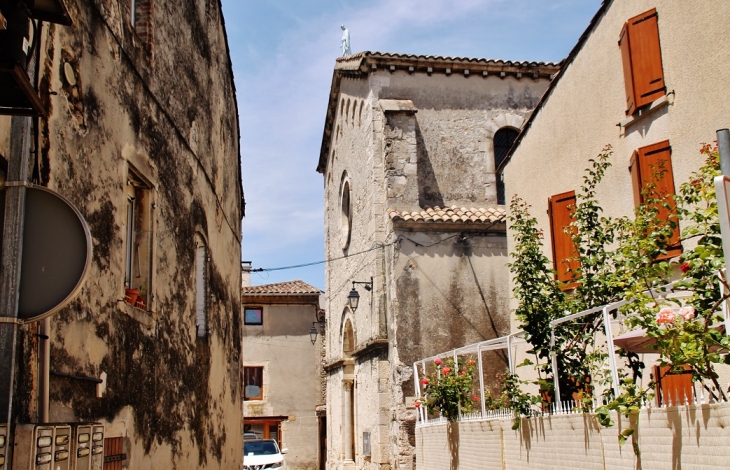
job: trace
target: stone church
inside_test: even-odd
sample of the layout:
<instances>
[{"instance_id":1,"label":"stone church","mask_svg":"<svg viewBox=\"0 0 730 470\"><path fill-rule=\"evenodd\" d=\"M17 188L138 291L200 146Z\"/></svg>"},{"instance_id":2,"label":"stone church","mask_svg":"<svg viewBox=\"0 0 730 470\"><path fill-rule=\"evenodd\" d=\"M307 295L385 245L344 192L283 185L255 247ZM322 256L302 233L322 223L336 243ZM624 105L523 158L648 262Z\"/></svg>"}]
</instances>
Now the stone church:
<instances>
[{"instance_id":1,"label":"stone church","mask_svg":"<svg viewBox=\"0 0 730 470\"><path fill-rule=\"evenodd\" d=\"M336 59L318 168L324 179L326 282L326 350L327 398L326 425L328 454L326 468L415 469L414 361L461 346L509 333L507 242L505 231L505 188L496 170L559 67L555 64L362 52ZM356 307L349 302L355 291L360 297ZM503 370L507 363L494 365L494 371Z\"/></svg>"}]
</instances>

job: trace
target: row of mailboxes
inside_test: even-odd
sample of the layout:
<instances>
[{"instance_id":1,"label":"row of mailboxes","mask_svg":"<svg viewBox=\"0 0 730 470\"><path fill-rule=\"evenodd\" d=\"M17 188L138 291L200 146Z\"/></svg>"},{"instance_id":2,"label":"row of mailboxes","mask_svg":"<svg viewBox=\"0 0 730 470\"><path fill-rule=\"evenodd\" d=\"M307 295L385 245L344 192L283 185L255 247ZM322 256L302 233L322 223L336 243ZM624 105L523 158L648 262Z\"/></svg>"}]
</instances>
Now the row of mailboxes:
<instances>
[{"instance_id":1,"label":"row of mailboxes","mask_svg":"<svg viewBox=\"0 0 730 470\"><path fill-rule=\"evenodd\" d=\"M104 459L104 426L98 423L73 423L71 424L31 424L17 425L15 431L15 440L13 454L13 470L102 470ZM6 470L1 464L0 470Z\"/></svg>"}]
</instances>

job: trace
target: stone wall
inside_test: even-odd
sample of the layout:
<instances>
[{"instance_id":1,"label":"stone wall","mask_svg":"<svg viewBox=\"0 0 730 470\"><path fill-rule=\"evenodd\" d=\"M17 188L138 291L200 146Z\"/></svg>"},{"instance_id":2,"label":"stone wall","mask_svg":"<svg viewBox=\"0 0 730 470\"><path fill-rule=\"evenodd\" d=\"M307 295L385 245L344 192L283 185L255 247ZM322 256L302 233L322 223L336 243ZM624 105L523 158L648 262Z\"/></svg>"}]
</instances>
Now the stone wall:
<instances>
[{"instance_id":1,"label":"stone wall","mask_svg":"<svg viewBox=\"0 0 730 470\"><path fill-rule=\"evenodd\" d=\"M638 416L639 430L637 439L629 439L622 447L618 442L617 435L627 424L627 418L611 415L617 425L610 428L602 428L591 414L559 415L522 419L520 430L511 430L513 420L471 421L417 427L417 469L424 470L500 468L504 470L544 470L574 468L602 470L665 469L688 469L726 468L730 453L730 449L724 444L730 436L730 429L725 424L730 417L730 405L724 404L698 405L642 410ZM635 455L632 447L636 442L641 456Z\"/></svg>"},{"instance_id":2,"label":"stone wall","mask_svg":"<svg viewBox=\"0 0 730 470\"><path fill-rule=\"evenodd\" d=\"M379 69L362 76L344 75L339 83L325 170L325 254L332 261L326 269L327 315L326 358L329 468L344 468L345 380L354 379L354 456L352 464L358 468L413 468L415 453L412 362L423 355L433 354L463 344L508 333L506 250L505 237L476 233L460 239L460 228L430 230L394 228L386 209L413 211L432 206L491 207L496 205L492 136L500 127L520 127L548 83L543 79L490 76L466 78L462 75L391 72ZM372 276L374 286L370 293L357 284L361 304L355 313L345 306L352 281L369 281ZM354 353L346 351L344 338L347 325L353 326ZM342 191L350 187L349 225L343 207ZM371 455L363 455L363 433L370 434Z\"/></svg>"},{"instance_id":3,"label":"stone wall","mask_svg":"<svg viewBox=\"0 0 730 470\"><path fill-rule=\"evenodd\" d=\"M240 267L242 200L239 155L237 106L219 2L202 1L188 2L155 1L150 33L142 40L130 24L129 2L68 0L73 26L44 25L41 41L39 93L48 113L40 120L35 182L61 193L73 203L89 223L93 244L93 258L86 282L77 297L52 319L51 370L92 377L107 376L104 397L97 398L94 384L51 376L51 421L103 421L107 426L107 437L123 437L127 468L240 468L242 457ZM144 184L144 223L139 236L144 258L130 280L125 278L125 253L129 186ZM24 365L19 381L18 417L21 421L36 420L34 380L38 368L31 361ZM195 247L205 244L205 324L198 330L196 323ZM147 305L138 309L124 302L125 282L146 289ZM35 327L23 329L19 345L21 358L36 348ZM0 135L5 135L7 119L2 119Z\"/></svg>"}]
</instances>

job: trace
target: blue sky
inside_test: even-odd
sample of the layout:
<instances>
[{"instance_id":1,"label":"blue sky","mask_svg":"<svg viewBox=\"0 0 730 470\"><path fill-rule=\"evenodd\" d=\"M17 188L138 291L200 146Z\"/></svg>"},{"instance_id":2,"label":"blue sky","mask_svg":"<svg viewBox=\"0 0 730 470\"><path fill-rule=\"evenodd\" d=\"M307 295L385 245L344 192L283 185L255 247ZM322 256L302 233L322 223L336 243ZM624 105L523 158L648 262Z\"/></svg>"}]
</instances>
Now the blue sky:
<instances>
[{"instance_id":1,"label":"blue sky","mask_svg":"<svg viewBox=\"0 0 730 470\"><path fill-rule=\"evenodd\" d=\"M276 268L321 261L324 255L323 178L316 171L334 62L340 53L341 23L350 29L352 52L368 51L528 61L559 61L566 57L600 5L601 0L359 0L268 0L264 1L222 0L238 97L241 132L241 158L244 190L247 204L243 227L242 259L253 262L254 268ZM255 285L299 279L324 290L324 263L315 266L252 274L251 282Z\"/></svg>"}]
</instances>

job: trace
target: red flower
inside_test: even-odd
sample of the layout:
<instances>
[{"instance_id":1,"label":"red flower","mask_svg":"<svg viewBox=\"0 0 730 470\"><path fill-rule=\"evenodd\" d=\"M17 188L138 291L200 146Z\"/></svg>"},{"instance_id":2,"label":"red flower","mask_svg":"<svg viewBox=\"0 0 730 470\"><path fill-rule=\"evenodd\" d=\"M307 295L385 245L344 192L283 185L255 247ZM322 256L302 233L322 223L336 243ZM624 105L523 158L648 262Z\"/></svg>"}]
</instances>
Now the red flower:
<instances>
[{"instance_id":1,"label":"red flower","mask_svg":"<svg viewBox=\"0 0 730 470\"><path fill-rule=\"evenodd\" d=\"M460 375L464 376L465 374L466 376L466 371L462 370L461 372L460 370Z\"/></svg>"},{"instance_id":2,"label":"red flower","mask_svg":"<svg viewBox=\"0 0 730 470\"><path fill-rule=\"evenodd\" d=\"M422 404L418 401L414 401L416 402L414 404L415 408L419 408L421 405Z\"/></svg>"},{"instance_id":3,"label":"red flower","mask_svg":"<svg viewBox=\"0 0 730 470\"><path fill-rule=\"evenodd\" d=\"M424 377L424 378L421 379L421 383L424 385L428 385L429 383L429 379Z\"/></svg>"},{"instance_id":4,"label":"red flower","mask_svg":"<svg viewBox=\"0 0 730 470\"><path fill-rule=\"evenodd\" d=\"M442 370L442 372L444 375L448 375L451 371L452 370L448 367L444 367Z\"/></svg>"},{"instance_id":5,"label":"red flower","mask_svg":"<svg viewBox=\"0 0 730 470\"><path fill-rule=\"evenodd\" d=\"M690 269L691 268L689 263L687 261L680 266L680 268L683 273L687 273Z\"/></svg>"},{"instance_id":6,"label":"red flower","mask_svg":"<svg viewBox=\"0 0 730 470\"><path fill-rule=\"evenodd\" d=\"M472 399L475 401L479 401L479 396L477 395L473 395Z\"/></svg>"},{"instance_id":7,"label":"red flower","mask_svg":"<svg viewBox=\"0 0 730 470\"><path fill-rule=\"evenodd\" d=\"M437 366L441 364L442 362L440 358L436 358L434 361L434 364L438 365Z\"/></svg>"}]
</instances>

